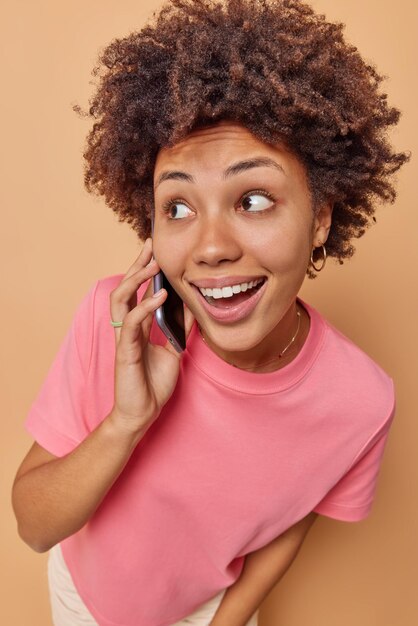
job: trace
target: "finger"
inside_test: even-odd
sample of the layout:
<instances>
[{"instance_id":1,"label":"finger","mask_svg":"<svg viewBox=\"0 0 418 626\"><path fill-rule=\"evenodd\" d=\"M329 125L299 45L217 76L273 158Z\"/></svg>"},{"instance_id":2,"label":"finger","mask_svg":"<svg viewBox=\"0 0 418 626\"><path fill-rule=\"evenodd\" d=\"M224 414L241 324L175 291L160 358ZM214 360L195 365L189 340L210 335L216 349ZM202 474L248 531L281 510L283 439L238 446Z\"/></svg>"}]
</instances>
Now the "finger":
<instances>
[{"instance_id":1,"label":"finger","mask_svg":"<svg viewBox=\"0 0 418 626\"><path fill-rule=\"evenodd\" d=\"M129 277L141 268L146 267L152 260L152 238L147 238L143 245L140 253L133 263L129 268L122 280L124 280Z\"/></svg>"},{"instance_id":2,"label":"finger","mask_svg":"<svg viewBox=\"0 0 418 626\"><path fill-rule=\"evenodd\" d=\"M155 261L151 258L152 250L152 242L151 238L147 238L144 243L139 255L123 277L115 290L116 294L112 294L111 302L113 300L117 301L121 298L128 302L128 310L131 310L137 303L137 299L134 295L143 281L138 273L142 269L146 267L155 266ZM137 280L135 285L130 280L134 275ZM112 305L111 316L116 314ZM148 279L149 277L147 273L143 279ZM125 297L127 292L129 292L129 298ZM124 315L123 310L118 315ZM133 290L135 286L135 292Z\"/></svg>"},{"instance_id":3,"label":"finger","mask_svg":"<svg viewBox=\"0 0 418 626\"><path fill-rule=\"evenodd\" d=\"M115 329L120 331L120 346L122 350L132 348L136 349L138 345L144 349L149 340L149 333L151 325L153 312L163 303L167 296L167 292L163 288L155 295L142 300L135 308L126 315L121 328ZM149 318L147 324L146 319Z\"/></svg>"},{"instance_id":4,"label":"finger","mask_svg":"<svg viewBox=\"0 0 418 626\"><path fill-rule=\"evenodd\" d=\"M142 325L144 336L147 336L149 339L152 323L153 323L154 311L153 314L148 316L142 323ZM149 281L148 285L142 299L148 298L154 296L153 280L152 277Z\"/></svg>"},{"instance_id":5,"label":"finger","mask_svg":"<svg viewBox=\"0 0 418 626\"><path fill-rule=\"evenodd\" d=\"M149 281L145 291L143 295L143 298L147 298L153 296L154 292L154 281L152 277ZM153 316L151 316L144 320L143 325L144 333L148 333L148 337L149 336L153 319ZM149 262L151 263L157 263L155 262L157 261L153 260ZM160 268L158 266L158 272Z\"/></svg>"},{"instance_id":6,"label":"finger","mask_svg":"<svg viewBox=\"0 0 418 626\"><path fill-rule=\"evenodd\" d=\"M116 322L123 321L128 313L138 305L138 301L137 292L140 286L148 279L152 286L152 276L156 274L159 270L158 265L154 264L142 268L128 278L124 280L111 292L110 301L110 316L111 320ZM116 339L119 340L120 336L120 328L115 328Z\"/></svg>"},{"instance_id":7,"label":"finger","mask_svg":"<svg viewBox=\"0 0 418 626\"><path fill-rule=\"evenodd\" d=\"M151 279L149 282L147 287L144 293L144 298L152 296L154 292L153 284L153 280Z\"/></svg>"},{"instance_id":8,"label":"finger","mask_svg":"<svg viewBox=\"0 0 418 626\"><path fill-rule=\"evenodd\" d=\"M137 292L141 285L157 274L159 270L159 266L155 262L138 270L129 277L121 280L119 284L111 293L110 299L111 303L111 312L112 316L123 316L138 304L137 297Z\"/></svg>"}]
</instances>

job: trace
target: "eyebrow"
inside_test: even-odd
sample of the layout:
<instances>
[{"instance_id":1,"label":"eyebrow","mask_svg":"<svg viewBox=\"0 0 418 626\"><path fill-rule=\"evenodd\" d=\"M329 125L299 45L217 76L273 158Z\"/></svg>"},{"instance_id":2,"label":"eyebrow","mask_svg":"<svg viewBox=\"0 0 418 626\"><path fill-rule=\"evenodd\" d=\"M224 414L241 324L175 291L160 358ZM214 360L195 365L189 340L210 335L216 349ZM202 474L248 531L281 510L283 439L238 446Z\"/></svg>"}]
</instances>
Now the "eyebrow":
<instances>
[{"instance_id":1,"label":"eyebrow","mask_svg":"<svg viewBox=\"0 0 418 626\"><path fill-rule=\"evenodd\" d=\"M270 167L278 170L285 174L284 170L280 164L268 157L257 157L248 159L237 162L229 166L223 173L222 179L225 180L232 176L236 175L257 167ZM196 182L193 176L185 172L174 170L172 171L165 171L161 173L156 182L155 188L166 180L179 180L194 183Z\"/></svg>"},{"instance_id":2,"label":"eyebrow","mask_svg":"<svg viewBox=\"0 0 418 626\"><path fill-rule=\"evenodd\" d=\"M225 171L223 175L223 179L225 180L229 177L246 171L253 168L260 167L271 167L276 169L280 171L285 174L283 167L278 163L272 159L268 157L256 157L251 159L240 161L228 167Z\"/></svg>"}]
</instances>

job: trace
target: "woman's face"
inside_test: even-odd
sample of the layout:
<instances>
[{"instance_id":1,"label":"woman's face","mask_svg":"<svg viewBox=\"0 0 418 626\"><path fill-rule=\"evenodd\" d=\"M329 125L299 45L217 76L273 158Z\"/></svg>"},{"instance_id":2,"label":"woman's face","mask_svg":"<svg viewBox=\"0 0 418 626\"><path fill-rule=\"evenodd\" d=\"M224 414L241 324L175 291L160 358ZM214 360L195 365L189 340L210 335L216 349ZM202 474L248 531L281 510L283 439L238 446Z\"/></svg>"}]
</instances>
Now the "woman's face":
<instances>
[{"instance_id":1,"label":"woman's face","mask_svg":"<svg viewBox=\"0 0 418 626\"><path fill-rule=\"evenodd\" d=\"M153 253L160 267L193 314L209 342L225 357L249 359L266 354L283 342L294 322L295 299L306 274L312 247L325 243L331 220L331 207L327 205L314 215L304 167L296 157L282 146L265 144L238 123L222 122L194 131L173 147L161 149L156 160L154 176L155 221L153 243ZM208 305L196 285L218 288L252 281L263 278L263 283L231 297L215 298Z\"/></svg>"}]
</instances>

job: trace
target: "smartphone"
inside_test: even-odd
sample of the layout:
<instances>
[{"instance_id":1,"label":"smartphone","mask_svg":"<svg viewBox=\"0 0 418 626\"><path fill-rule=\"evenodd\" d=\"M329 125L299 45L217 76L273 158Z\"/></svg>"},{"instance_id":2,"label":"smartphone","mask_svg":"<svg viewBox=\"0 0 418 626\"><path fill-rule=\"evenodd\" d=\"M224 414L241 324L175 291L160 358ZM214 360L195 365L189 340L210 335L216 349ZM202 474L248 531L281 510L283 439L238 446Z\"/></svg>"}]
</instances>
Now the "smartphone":
<instances>
[{"instance_id":1,"label":"smartphone","mask_svg":"<svg viewBox=\"0 0 418 626\"><path fill-rule=\"evenodd\" d=\"M163 304L154 311L154 316L159 327L173 346L178 352L182 352L186 348L185 326L183 302L162 271L159 271L153 278L153 294L162 288L166 289L168 295ZM154 233L154 217L152 211L151 216L152 238Z\"/></svg>"}]
</instances>

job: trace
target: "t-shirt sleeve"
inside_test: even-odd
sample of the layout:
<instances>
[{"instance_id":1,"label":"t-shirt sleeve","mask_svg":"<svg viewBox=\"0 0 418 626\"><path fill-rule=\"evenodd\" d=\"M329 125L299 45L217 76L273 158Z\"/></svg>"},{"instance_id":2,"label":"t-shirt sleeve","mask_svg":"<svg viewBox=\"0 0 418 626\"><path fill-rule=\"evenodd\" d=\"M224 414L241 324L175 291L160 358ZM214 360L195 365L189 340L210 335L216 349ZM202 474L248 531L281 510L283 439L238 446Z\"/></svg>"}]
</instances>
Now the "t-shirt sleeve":
<instances>
[{"instance_id":1,"label":"t-shirt sleeve","mask_svg":"<svg viewBox=\"0 0 418 626\"><path fill-rule=\"evenodd\" d=\"M70 452L90 433L85 414L85 404L86 384L93 339L95 294L100 281L97 281L83 298L76 309L72 322L62 342L39 391L29 410L25 420L24 427L40 445L53 454L60 457Z\"/></svg>"},{"instance_id":2,"label":"t-shirt sleeve","mask_svg":"<svg viewBox=\"0 0 418 626\"><path fill-rule=\"evenodd\" d=\"M362 520L370 514L377 487L378 478L385 448L395 412L394 406L388 418L380 429L367 443L357 455L350 468L345 474L316 506L313 510L319 514L343 521L354 522Z\"/></svg>"}]
</instances>

